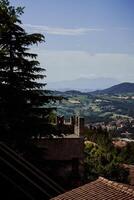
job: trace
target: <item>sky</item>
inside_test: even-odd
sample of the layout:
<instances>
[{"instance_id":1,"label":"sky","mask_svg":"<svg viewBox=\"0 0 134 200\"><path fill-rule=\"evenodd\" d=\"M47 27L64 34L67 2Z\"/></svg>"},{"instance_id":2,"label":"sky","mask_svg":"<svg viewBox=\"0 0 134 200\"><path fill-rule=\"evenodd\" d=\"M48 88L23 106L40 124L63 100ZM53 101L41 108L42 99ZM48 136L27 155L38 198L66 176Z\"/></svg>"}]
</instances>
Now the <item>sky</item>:
<instances>
[{"instance_id":1,"label":"sky","mask_svg":"<svg viewBox=\"0 0 134 200\"><path fill-rule=\"evenodd\" d=\"M21 17L24 27L29 33L38 32L45 35L45 43L38 46L32 47L32 50L38 54L38 59L40 62L41 66L45 68L47 77L46 82L52 82L64 80L71 80L79 78L88 78L92 79L100 77L107 77L114 78L122 82L134 82L134 4L134 0L37 0L10 0L11 4L17 6L25 6L24 13Z\"/></svg>"}]
</instances>

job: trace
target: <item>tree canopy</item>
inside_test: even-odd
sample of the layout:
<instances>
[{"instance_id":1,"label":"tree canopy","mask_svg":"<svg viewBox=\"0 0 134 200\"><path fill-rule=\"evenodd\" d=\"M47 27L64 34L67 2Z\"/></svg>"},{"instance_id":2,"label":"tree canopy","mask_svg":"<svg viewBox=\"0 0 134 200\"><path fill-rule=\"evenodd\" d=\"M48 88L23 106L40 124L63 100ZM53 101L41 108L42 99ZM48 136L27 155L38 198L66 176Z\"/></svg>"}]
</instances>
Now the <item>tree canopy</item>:
<instances>
[{"instance_id":1,"label":"tree canopy","mask_svg":"<svg viewBox=\"0 0 134 200\"><path fill-rule=\"evenodd\" d=\"M44 90L46 83L42 83L41 80L45 77L44 73L45 69L41 67L39 62L37 59L37 54L32 53L30 49L32 45L36 45L46 41L43 35L38 33L28 34L22 26L22 21L21 23L20 17L23 13L24 8L20 7L14 8L16 7L11 6L8 0L0 0L0 131L1 129L0 138L9 140L24 141L28 139L32 136L36 136L40 134L50 134L51 132L49 121L49 115L53 110L47 106L49 102L55 99L47 90Z\"/></svg>"},{"instance_id":2,"label":"tree canopy","mask_svg":"<svg viewBox=\"0 0 134 200\"><path fill-rule=\"evenodd\" d=\"M120 152L113 146L112 141L112 135L108 132L101 129L97 129L99 130L88 131L86 134L88 140L85 144L85 173L86 179L91 181L98 178L98 176L102 176L108 178L108 179L120 182L128 183L128 174L127 170L123 169L122 164L127 163L127 159L126 158L128 155L126 151L127 150L121 150L121 152ZM123 153L124 155L121 154Z\"/></svg>"}]
</instances>

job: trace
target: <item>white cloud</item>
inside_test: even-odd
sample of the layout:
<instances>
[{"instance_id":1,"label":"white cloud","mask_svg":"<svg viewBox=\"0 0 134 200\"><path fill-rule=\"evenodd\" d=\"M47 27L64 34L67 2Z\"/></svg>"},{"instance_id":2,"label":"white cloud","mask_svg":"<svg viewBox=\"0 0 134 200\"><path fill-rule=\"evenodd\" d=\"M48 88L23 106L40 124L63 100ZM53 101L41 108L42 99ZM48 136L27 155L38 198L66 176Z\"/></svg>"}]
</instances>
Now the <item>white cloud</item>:
<instances>
[{"instance_id":1,"label":"white cloud","mask_svg":"<svg viewBox=\"0 0 134 200\"><path fill-rule=\"evenodd\" d=\"M73 36L87 34L88 32L95 31L95 32L100 31L104 31L104 29L100 28L93 28L95 27L89 28L69 28L55 27L51 27L42 25L38 25L24 24L24 27L29 30L33 32L34 30L34 32L38 31L38 32L51 34L56 35L62 35Z\"/></svg>"}]
</instances>

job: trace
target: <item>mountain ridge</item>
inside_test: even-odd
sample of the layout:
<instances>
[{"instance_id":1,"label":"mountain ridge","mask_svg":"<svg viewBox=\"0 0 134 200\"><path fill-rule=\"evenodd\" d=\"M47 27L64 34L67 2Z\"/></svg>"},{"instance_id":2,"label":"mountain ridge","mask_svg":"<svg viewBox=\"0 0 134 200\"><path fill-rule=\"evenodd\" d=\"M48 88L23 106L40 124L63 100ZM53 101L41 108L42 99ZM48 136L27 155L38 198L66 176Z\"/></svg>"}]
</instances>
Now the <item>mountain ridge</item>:
<instances>
[{"instance_id":1,"label":"mountain ridge","mask_svg":"<svg viewBox=\"0 0 134 200\"><path fill-rule=\"evenodd\" d=\"M98 90L97 92L97 90L90 93L95 94L119 94L130 93L134 93L134 83L128 82L125 82L118 84L103 90Z\"/></svg>"},{"instance_id":2,"label":"mountain ridge","mask_svg":"<svg viewBox=\"0 0 134 200\"><path fill-rule=\"evenodd\" d=\"M91 94L89 95L95 95L112 94L110 95L115 94L121 94L134 93L134 83L128 82L124 82L116 85L112 85L114 86L107 88L103 90L97 90L90 92L84 92L77 90L71 90L61 91L55 90L55 93L60 93L62 96L62 93L69 94L85 95L87 94L87 95Z\"/></svg>"}]
</instances>

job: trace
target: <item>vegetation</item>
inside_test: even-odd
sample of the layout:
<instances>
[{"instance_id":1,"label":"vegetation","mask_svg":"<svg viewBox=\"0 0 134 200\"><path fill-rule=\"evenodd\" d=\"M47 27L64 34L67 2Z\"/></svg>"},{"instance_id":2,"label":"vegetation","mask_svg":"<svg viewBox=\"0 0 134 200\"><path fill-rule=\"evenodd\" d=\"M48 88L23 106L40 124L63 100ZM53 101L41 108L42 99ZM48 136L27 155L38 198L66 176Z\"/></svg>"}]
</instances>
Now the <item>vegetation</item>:
<instances>
[{"instance_id":1,"label":"vegetation","mask_svg":"<svg viewBox=\"0 0 134 200\"><path fill-rule=\"evenodd\" d=\"M133 118L134 116L134 108L133 110L134 104L134 100L133 98L134 94L126 94L119 96L121 95L108 95L104 94L98 95L92 95L88 93L73 92L69 91L71 92L55 92L55 95L61 95L67 99L61 102L62 103L57 103L58 113L59 115L63 115L67 117L68 117L75 114L75 113L79 112L81 116L85 118L86 123L93 122L110 122L111 120L115 120L120 118L122 119L126 119ZM76 103L72 103L75 99Z\"/></svg>"},{"instance_id":2,"label":"vegetation","mask_svg":"<svg viewBox=\"0 0 134 200\"><path fill-rule=\"evenodd\" d=\"M8 0L1 0L0 3L0 129L1 131L0 138L7 141L17 141L18 145L28 141L32 136L36 136L40 134L50 134L51 132L49 121L49 116L52 111L52 109L47 106L49 102L56 99L46 90L44 90L46 83L40 83L40 80L44 78L45 76L44 72L45 70L39 66L40 64L37 59L37 54L32 53L30 49L32 45L36 45L44 41L45 37L41 34L36 33L32 34L28 34L22 27L20 17L23 13L23 7L16 7L11 6Z\"/></svg>"},{"instance_id":3,"label":"vegetation","mask_svg":"<svg viewBox=\"0 0 134 200\"><path fill-rule=\"evenodd\" d=\"M115 181L127 183L128 181L128 173L124 168L123 170L122 164L126 163L130 163L130 158L129 160L128 152L130 149L130 147L127 147L121 151L115 148L112 144L112 139L110 135L105 131L99 130L96 131L89 131L87 135L90 142L86 142L85 145L85 176L88 181L90 180L90 181L94 180L99 177L97 176L102 176ZM133 158L131 158L131 163L133 163ZM131 153L134 152L131 147Z\"/></svg>"}]
</instances>

